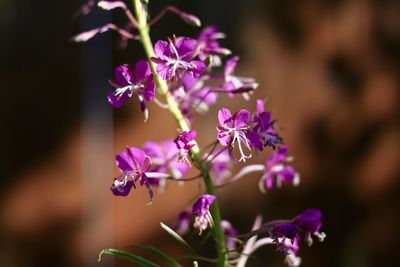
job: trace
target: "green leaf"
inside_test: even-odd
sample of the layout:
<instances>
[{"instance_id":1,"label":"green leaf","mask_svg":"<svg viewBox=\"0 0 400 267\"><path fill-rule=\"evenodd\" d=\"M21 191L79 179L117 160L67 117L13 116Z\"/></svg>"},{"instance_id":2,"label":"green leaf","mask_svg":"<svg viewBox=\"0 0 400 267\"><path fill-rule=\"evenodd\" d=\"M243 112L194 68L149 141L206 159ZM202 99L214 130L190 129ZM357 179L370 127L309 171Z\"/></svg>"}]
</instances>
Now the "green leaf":
<instances>
[{"instance_id":1,"label":"green leaf","mask_svg":"<svg viewBox=\"0 0 400 267\"><path fill-rule=\"evenodd\" d=\"M116 256L121 257L137 264L141 266L150 267L160 267L159 265L155 263L143 258L143 257L127 252L115 249L109 248L101 251L99 255L99 260L97 261L101 261L101 258L102 254L107 254Z\"/></svg>"},{"instance_id":2,"label":"green leaf","mask_svg":"<svg viewBox=\"0 0 400 267\"><path fill-rule=\"evenodd\" d=\"M153 246L147 245L143 245L137 244L139 245L134 245L144 250L149 253L154 255L166 262L169 266L176 267L182 267L177 261L166 254L164 252Z\"/></svg>"},{"instance_id":3,"label":"green leaf","mask_svg":"<svg viewBox=\"0 0 400 267\"><path fill-rule=\"evenodd\" d=\"M197 253L196 253L190 245L178 234L173 230L166 225L160 222L161 227L171 236L182 245L183 245L188 252L193 256L198 257Z\"/></svg>"}]
</instances>

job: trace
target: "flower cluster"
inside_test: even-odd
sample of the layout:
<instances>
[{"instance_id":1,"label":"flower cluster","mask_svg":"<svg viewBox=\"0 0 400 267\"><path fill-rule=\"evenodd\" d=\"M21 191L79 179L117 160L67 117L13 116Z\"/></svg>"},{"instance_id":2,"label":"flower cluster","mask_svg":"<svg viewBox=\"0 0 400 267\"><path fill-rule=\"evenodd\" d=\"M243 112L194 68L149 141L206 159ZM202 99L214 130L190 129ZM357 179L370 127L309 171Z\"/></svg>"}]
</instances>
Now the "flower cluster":
<instances>
[{"instance_id":1,"label":"flower cluster","mask_svg":"<svg viewBox=\"0 0 400 267\"><path fill-rule=\"evenodd\" d=\"M280 251L286 256L286 260L289 266L297 266L300 264L301 260L296 256L299 251L299 244L303 234L308 246L311 246L313 242L312 236L316 236L321 243L326 236L325 233L319 231L322 225L322 215L320 211L315 209L308 209L288 222L284 223L278 223L271 228L270 232L272 240L273 238L273 243L276 244L278 251Z\"/></svg>"},{"instance_id":2,"label":"flower cluster","mask_svg":"<svg viewBox=\"0 0 400 267\"><path fill-rule=\"evenodd\" d=\"M274 123L270 119L271 117L270 112L260 111L260 103L257 106L257 111L252 116L252 120L250 111L243 109L238 111L232 115L228 109L223 108L218 113L218 128L217 126L218 133L217 137L221 145L227 147L230 155L234 161L246 161L246 159L251 158L251 153L252 147L261 151L267 146L274 148L278 145L282 143L282 138L279 137L274 127ZM235 145L237 145L240 159L236 160L233 151ZM245 149L249 153L246 155Z\"/></svg>"},{"instance_id":3,"label":"flower cluster","mask_svg":"<svg viewBox=\"0 0 400 267\"><path fill-rule=\"evenodd\" d=\"M159 106L168 110L179 124L178 134L170 139L162 142L149 141L143 144L142 148L128 147L116 155L116 163L121 173L114 181L111 187L112 193L117 196L126 196L139 184L148 190L151 202L154 196L153 187L157 186L162 192L168 179L182 184L202 177L208 191L197 196L191 208L187 208L180 214L175 228L176 234L182 235L190 231L192 226L199 234L211 228L219 248L218 257L227 264L226 258L240 267L244 265L252 252L263 245L272 244L285 255L285 262L290 266L298 266L302 260L297 256L303 239L311 246L314 236L322 241L326 235L320 231L322 224L322 216L319 210L309 209L290 220L273 221L264 224L258 223L248 235L244 247L237 229L227 220L221 220L215 194L216 187L227 185L252 172L262 172L258 188L264 193L283 184L298 185L301 177L291 164L292 158L287 156L288 146L284 144L271 113L265 109L264 100L257 100L255 111L242 109L232 112L226 108L219 108L216 120L216 135L211 144L201 148L196 139L198 133L190 128L195 118L194 113L204 114L209 111L211 106L217 104L221 93L231 97L239 94L247 101L259 85L254 78L238 76L237 71L239 57L235 55L231 56L231 51L219 43L226 36L214 26L205 27L196 37L180 36L173 35L165 40L159 40L152 44L148 32L148 28L158 22L167 12L175 14L188 24L201 26L200 20L195 16L170 5L153 17L148 15L146 1L134 0L135 16L123 1L90 1L81 8L81 13L87 14L95 5L104 10L123 9L129 22L122 28L111 23L79 34L72 39L78 42L86 41L101 33L111 30L117 31L122 41L141 39L147 55L147 59L141 59L132 64L123 64L115 68L114 77L110 82L112 88L107 97L112 107L119 108L131 98L138 99L146 122L149 115L148 102L152 101ZM266 150L269 154L264 156L265 164L253 164L245 166L237 173L233 175L233 163L245 162L255 155L262 155ZM197 176L186 178L189 172L199 172ZM257 240L259 233L268 233L268 236Z\"/></svg>"}]
</instances>

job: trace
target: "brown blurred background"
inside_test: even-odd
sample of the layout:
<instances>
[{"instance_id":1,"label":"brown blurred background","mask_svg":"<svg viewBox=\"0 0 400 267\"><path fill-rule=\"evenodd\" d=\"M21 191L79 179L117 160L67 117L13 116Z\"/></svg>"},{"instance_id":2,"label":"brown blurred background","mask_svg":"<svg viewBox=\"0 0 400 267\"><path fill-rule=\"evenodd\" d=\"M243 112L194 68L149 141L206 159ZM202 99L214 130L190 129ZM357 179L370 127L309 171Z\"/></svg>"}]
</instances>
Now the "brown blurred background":
<instances>
[{"instance_id":1,"label":"brown blurred background","mask_svg":"<svg viewBox=\"0 0 400 267\"><path fill-rule=\"evenodd\" d=\"M301 187L287 187L262 195L257 188L258 177L248 177L219 191L222 201L222 214L243 232L249 230L256 214L262 214L265 219L289 218L309 207L322 209L324 216L323 230L328 234L326 241L300 251L304 266L399 266L398 259L400 212L400 125L399 121L400 53L400 1L378 0L326 1L308 0L194 1L151 1L150 11L154 16L165 4L173 4L199 16L205 25L215 24L229 37L222 43L241 56L238 74L256 78L261 85L254 98L269 98L268 106L278 120L285 140L295 158L295 166L302 175ZM113 21L121 26L125 20L121 12L112 14L95 9L82 19L71 19L82 2L78 1L42 1L4 0L0 3L1 51L1 67L3 150L1 163L0 246L0 266L20 267L73 266L134 266L107 256L102 263L97 263L97 254L102 248L111 247L121 248L137 242L156 245L174 255L182 252L159 228L159 221L172 225L177 215L198 191L197 181L181 187L169 182L166 192L157 194L153 205L147 207L148 195L142 187L134 191L127 198L116 198L111 195L109 188L117 171L113 163L114 154L128 145L139 146L146 140L163 140L176 134L175 122L156 106L151 105L149 122L144 124L136 102L132 101L121 110L113 111L105 101L113 66L123 63L131 63L144 56L138 43L130 43L126 51L118 50L116 35L106 33L81 46L67 41L70 37L79 32ZM154 40L174 34L194 36L199 32L168 14L151 32ZM205 118L196 117L194 125L200 133L200 144L206 144L215 138L216 106ZM261 248L256 254L264 263L253 260L248 266L284 266L282 256L271 248ZM230 101L232 109L255 106L239 97ZM201 242L196 236L188 236L195 247ZM213 250L207 245L201 253L206 254ZM265 153L257 161L264 162Z\"/></svg>"}]
</instances>

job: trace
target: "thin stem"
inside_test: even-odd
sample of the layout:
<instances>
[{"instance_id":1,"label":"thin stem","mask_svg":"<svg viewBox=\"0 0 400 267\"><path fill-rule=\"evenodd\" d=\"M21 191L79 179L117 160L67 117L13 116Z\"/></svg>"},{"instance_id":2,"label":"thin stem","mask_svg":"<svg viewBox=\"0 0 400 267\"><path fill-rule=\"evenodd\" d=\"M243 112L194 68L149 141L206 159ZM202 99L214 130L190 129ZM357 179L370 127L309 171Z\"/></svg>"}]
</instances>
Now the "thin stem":
<instances>
[{"instance_id":1,"label":"thin stem","mask_svg":"<svg viewBox=\"0 0 400 267\"><path fill-rule=\"evenodd\" d=\"M173 116L182 131L190 131L190 126L180 110L178 104L168 90L168 85L160 76L156 71L156 65L149 59L155 55L149 32L148 18L146 6L142 4L141 0L133 0L133 4L138 24L138 29L141 39L140 39L151 67L157 86L157 92L164 97L168 107L168 109ZM225 245L224 236L221 226L221 217L217 198L213 203L210 210L215 224L212 229L214 238L217 244L217 249L218 259L217 263L219 267L226 267L228 264L228 257ZM216 196L216 190L209 174L209 168L206 163L202 160L198 146L194 146L191 150L191 157L193 162L198 165L205 184L208 193Z\"/></svg>"}]
</instances>

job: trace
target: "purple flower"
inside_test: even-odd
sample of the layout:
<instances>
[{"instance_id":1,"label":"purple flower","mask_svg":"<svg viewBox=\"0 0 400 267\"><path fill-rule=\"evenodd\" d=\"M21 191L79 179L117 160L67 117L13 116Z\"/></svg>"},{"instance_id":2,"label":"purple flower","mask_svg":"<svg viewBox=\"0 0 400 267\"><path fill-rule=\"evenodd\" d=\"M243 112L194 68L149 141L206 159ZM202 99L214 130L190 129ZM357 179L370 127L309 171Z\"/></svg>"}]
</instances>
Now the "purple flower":
<instances>
[{"instance_id":1,"label":"purple flower","mask_svg":"<svg viewBox=\"0 0 400 267\"><path fill-rule=\"evenodd\" d=\"M225 236L225 241L227 249L231 252L233 252L236 248L236 240L234 239L238 233L236 228L228 221L226 220L222 220L221 222L221 226Z\"/></svg>"},{"instance_id":2,"label":"purple flower","mask_svg":"<svg viewBox=\"0 0 400 267\"><path fill-rule=\"evenodd\" d=\"M176 146L179 151L178 156L178 161L181 162L187 162L190 166L190 159L188 158L189 154L189 150L193 147L197 145L197 143L195 140L196 135L197 135L196 131L191 130L189 131L184 131L179 134L174 140L174 142Z\"/></svg>"},{"instance_id":3,"label":"purple flower","mask_svg":"<svg viewBox=\"0 0 400 267\"><path fill-rule=\"evenodd\" d=\"M210 212L209 213L210 206L214 201L215 200L215 196L207 194L203 194L199 196L197 200L193 205L192 211L193 215L196 215L194 225L195 229L199 229L199 233L201 236L202 231L206 230L210 225L211 228L212 224L212 218Z\"/></svg>"},{"instance_id":4,"label":"purple flower","mask_svg":"<svg viewBox=\"0 0 400 267\"><path fill-rule=\"evenodd\" d=\"M296 186L300 183L300 176L295 170L292 166L287 165L285 164L293 159L286 156L287 152L287 146L283 146L278 150L272 152L268 157L265 164L264 174L261 178L259 184L260 191L264 193L275 186L280 187L283 183L287 183Z\"/></svg>"},{"instance_id":5,"label":"purple flower","mask_svg":"<svg viewBox=\"0 0 400 267\"><path fill-rule=\"evenodd\" d=\"M205 114L209 110L209 106L216 103L218 96L218 94L212 91L212 88L208 86L204 87L204 81L207 77L202 76L199 79L192 77L189 73L184 73L181 80L182 85L172 91L172 93L177 101L178 101L183 114L191 120L192 116L191 117L190 110L192 109L201 114Z\"/></svg>"},{"instance_id":6,"label":"purple flower","mask_svg":"<svg viewBox=\"0 0 400 267\"><path fill-rule=\"evenodd\" d=\"M271 237L275 239L276 238L284 237L289 239L293 239L298 234L299 230L299 229L296 224L292 223L279 223L275 225L274 226L269 233L271 233Z\"/></svg>"},{"instance_id":7,"label":"purple flower","mask_svg":"<svg viewBox=\"0 0 400 267\"><path fill-rule=\"evenodd\" d=\"M260 100L257 100L257 112L253 116L253 123L254 125L251 131L252 133L258 135L260 139L260 142L256 143L255 147L262 151L264 146L269 146L275 149L277 145L282 144L282 138L279 136L274 128L275 121L271 120L271 113L264 111L264 101Z\"/></svg>"},{"instance_id":8,"label":"purple flower","mask_svg":"<svg viewBox=\"0 0 400 267\"><path fill-rule=\"evenodd\" d=\"M196 131L192 130L188 131L184 131L179 134L174 140L174 142L176 145L176 146L178 149L189 150L193 147L197 145L197 143L195 140L196 135L197 135Z\"/></svg>"},{"instance_id":9,"label":"purple flower","mask_svg":"<svg viewBox=\"0 0 400 267\"><path fill-rule=\"evenodd\" d=\"M141 109L145 116L146 121L148 116L148 111L146 106L145 101L151 101L155 94L155 85L153 80L153 76L148 62L144 60L139 60L136 64L134 69L128 65L122 65L115 68L114 80L110 81L111 85L116 89L108 94L108 100L114 108L120 108L124 104L126 100L135 95L138 97L141 107Z\"/></svg>"},{"instance_id":10,"label":"purple flower","mask_svg":"<svg viewBox=\"0 0 400 267\"><path fill-rule=\"evenodd\" d=\"M216 26L208 26L202 30L197 39L197 44L199 52L199 56L200 60L204 61L209 60L211 66L221 66L221 56L225 56L231 54L231 51L225 48L220 47L220 45L217 40L225 38L225 34L218 31Z\"/></svg>"},{"instance_id":11,"label":"purple flower","mask_svg":"<svg viewBox=\"0 0 400 267\"><path fill-rule=\"evenodd\" d=\"M285 262L291 267L299 266L301 262L301 258L296 256L299 251L299 244L300 240L299 229L296 224L288 223L281 224L276 224L270 232L274 243L277 247L277 250L281 252L285 255Z\"/></svg>"},{"instance_id":12,"label":"purple flower","mask_svg":"<svg viewBox=\"0 0 400 267\"><path fill-rule=\"evenodd\" d=\"M231 176L231 168L232 166L230 157L228 152L224 151L220 153L218 152L216 152L211 155L206 154L205 156L206 160L209 156L212 160L210 163L210 172L213 179L216 184L220 184L227 178ZM217 156L216 153L219 153Z\"/></svg>"},{"instance_id":13,"label":"purple flower","mask_svg":"<svg viewBox=\"0 0 400 267\"><path fill-rule=\"evenodd\" d=\"M305 232L305 238L309 246L311 246L313 242L312 235L316 236L320 242L322 242L326 236L325 233L319 231L322 225L322 214L319 210L315 209L308 209L293 219L293 223L297 225L298 228Z\"/></svg>"},{"instance_id":14,"label":"purple flower","mask_svg":"<svg viewBox=\"0 0 400 267\"><path fill-rule=\"evenodd\" d=\"M246 161L246 159L251 158L251 153L250 155L246 155L243 149L243 145L247 150L251 150L251 139L247 134L249 127L250 112L243 109L238 111L232 116L230 111L224 108L218 111L218 119L219 123L217 128L218 132L217 138L221 145L228 147L229 154L232 160L237 161L234 159L233 152L234 146L237 145L238 146L240 158L239 158L238 162L242 161Z\"/></svg>"},{"instance_id":15,"label":"purple flower","mask_svg":"<svg viewBox=\"0 0 400 267\"><path fill-rule=\"evenodd\" d=\"M189 232L190 224L190 210L188 209L186 209L180 213L178 217L178 221L176 225L175 230L179 235L183 235Z\"/></svg>"},{"instance_id":16,"label":"purple flower","mask_svg":"<svg viewBox=\"0 0 400 267\"><path fill-rule=\"evenodd\" d=\"M122 173L120 176L115 179L111 189L114 195L121 196L127 196L133 186L135 189L135 184L138 180L141 186L145 185L149 191L150 197L151 202L153 198L153 192L150 184L148 178L153 177L165 178L169 176L164 173L158 172L147 172L151 166L151 160L149 156L145 154L145 152L137 148L133 147L128 147L127 149L117 154L116 159L116 163Z\"/></svg>"},{"instance_id":17,"label":"purple flower","mask_svg":"<svg viewBox=\"0 0 400 267\"><path fill-rule=\"evenodd\" d=\"M241 77L233 75L236 68L239 57L235 56L227 60L225 64L224 72L224 76L225 82L222 87L229 93L230 97L237 93L242 93L243 96L247 101L249 98L248 92L254 91L258 87L258 83L252 78Z\"/></svg>"},{"instance_id":18,"label":"purple flower","mask_svg":"<svg viewBox=\"0 0 400 267\"><path fill-rule=\"evenodd\" d=\"M185 164L178 162L178 154L179 152L175 144L172 140L168 140L160 143L154 142L147 142L143 144L143 150L151 157L154 167L153 171L164 172L169 173L176 179L181 179L189 171L189 167ZM165 185L165 179L158 180L158 184L162 189ZM153 179L151 180L157 182L157 180Z\"/></svg>"},{"instance_id":19,"label":"purple flower","mask_svg":"<svg viewBox=\"0 0 400 267\"><path fill-rule=\"evenodd\" d=\"M168 42L161 40L157 41L155 45L155 52L157 57L152 57L151 60L157 64L156 69L161 76L164 80L176 80L181 78L185 72L189 73L192 76L197 78L205 71L206 65L201 61L197 61L193 59L196 57L196 51L197 41L186 37L180 37L174 38Z\"/></svg>"},{"instance_id":20,"label":"purple flower","mask_svg":"<svg viewBox=\"0 0 400 267\"><path fill-rule=\"evenodd\" d=\"M271 237L277 245L279 250L285 254L294 253L292 254L297 254L299 249L299 243L301 234L304 233L305 239L310 247L313 242L312 236L316 236L321 243L326 236L325 233L319 231L322 225L322 215L320 211L316 209L307 209L299 215L295 217L291 220L287 222L283 223L279 223L274 224L274 222L268 223L264 225L273 225L270 231Z\"/></svg>"}]
</instances>

